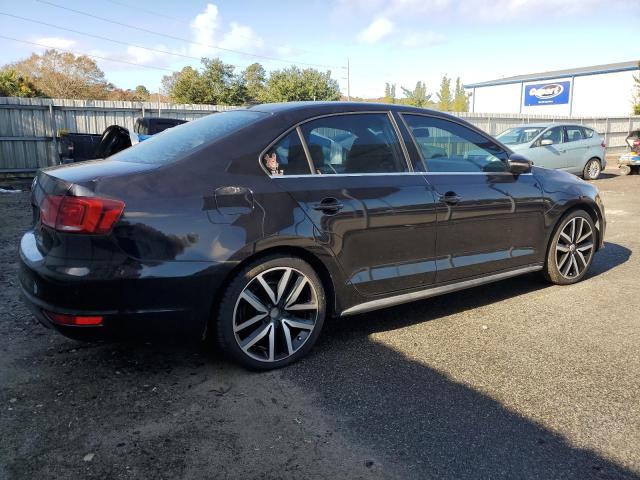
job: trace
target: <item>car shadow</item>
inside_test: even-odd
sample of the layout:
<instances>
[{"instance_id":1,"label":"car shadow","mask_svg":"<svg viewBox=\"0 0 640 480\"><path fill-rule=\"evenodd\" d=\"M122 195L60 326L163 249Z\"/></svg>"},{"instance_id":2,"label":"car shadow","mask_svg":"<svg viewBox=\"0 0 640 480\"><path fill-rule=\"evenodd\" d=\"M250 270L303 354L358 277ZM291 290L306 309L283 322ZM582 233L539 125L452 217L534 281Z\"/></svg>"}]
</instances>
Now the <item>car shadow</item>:
<instances>
[{"instance_id":1,"label":"car shadow","mask_svg":"<svg viewBox=\"0 0 640 480\"><path fill-rule=\"evenodd\" d=\"M608 271L628 261L632 254L631 250L621 245L610 242L605 242L605 246L596 253L591 267L586 278L592 278Z\"/></svg>"}]
</instances>

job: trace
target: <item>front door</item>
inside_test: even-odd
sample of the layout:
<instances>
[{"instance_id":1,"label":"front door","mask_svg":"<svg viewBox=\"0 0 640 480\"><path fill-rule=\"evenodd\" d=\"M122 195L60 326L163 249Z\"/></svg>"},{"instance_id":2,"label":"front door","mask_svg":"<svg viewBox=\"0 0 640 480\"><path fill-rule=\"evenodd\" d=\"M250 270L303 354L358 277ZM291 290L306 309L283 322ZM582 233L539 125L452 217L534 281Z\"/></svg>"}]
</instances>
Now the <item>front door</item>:
<instances>
[{"instance_id":1,"label":"front door","mask_svg":"<svg viewBox=\"0 0 640 480\"><path fill-rule=\"evenodd\" d=\"M523 154L525 157L534 162L535 165L553 169L567 169L569 166L567 159L566 145L564 137L564 128L561 126L550 128L544 131L528 150L519 152ZM542 145L543 140L547 142L551 141L551 144L546 145Z\"/></svg>"},{"instance_id":2,"label":"front door","mask_svg":"<svg viewBox=\"0 0 640 480\"><path fill-rule=\"evenodd\" d=\"M532 174L514 175L506 171L507 152L487 136L454 121L426 115L402 114L424 159L426 168L425 178L436 197L438 221L436 249L437 255L437 283L449 282L540 262L544 259L544 226L542 197L540 186Z\"/></svg>"},{"instance_id":3,"label":"front door","mask_svg":"<svg viewBox=\"0 0 640 480\"><path fill-rule=\"evenodd\" d=\"M432 193L425 183L421 172L413 172L391 116L387 112L332 115L308 121L289 134L293 140L284 138L271 149L276 154L281 171L272 179L293 196L316 226L316 239L329 245L350 282L363 295L371 296L432 284L435 279L435 245L436 211ZM287 164L302 163L285 157L299 153L306 149L305 161L310 158L312 173L288 175ZM286 149L280 145L284 142L290 144Z\"/></svg>"}]
</instances>

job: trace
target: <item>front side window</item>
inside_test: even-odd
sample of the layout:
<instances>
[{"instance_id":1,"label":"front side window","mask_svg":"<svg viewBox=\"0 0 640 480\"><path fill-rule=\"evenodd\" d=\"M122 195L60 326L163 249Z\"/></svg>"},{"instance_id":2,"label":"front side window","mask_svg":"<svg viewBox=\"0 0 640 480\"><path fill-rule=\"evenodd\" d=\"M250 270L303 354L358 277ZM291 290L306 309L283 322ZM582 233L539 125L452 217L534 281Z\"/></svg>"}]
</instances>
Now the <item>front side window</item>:
<instances>
[{"instance_id":1,"label":"front side window","mask_svg":"<svg viewBox=\"0 0 640 480\"><path fill-rule=\"evenodd\" d=\"M474 131L460 124L439 118L417 115L402 115L406 122L423 157L428 171L435 172L499 172L506 171L507 152L489 139Z\"/></svg>"},{"instance_id":2,"label":"front side window","mask_svg":"<svg viewBox=\"0 0 640 480\"><path fill-rule=\"evenodd\" d=\"M506 145L517 145L531 142L545 128L541 127L514 127L506 130L497 136L496 138Z\"/></svg>"},{"instance_id":3,"label":"front side window","mask_svg":"<svg viewBox=\"0 0 640 480\"><path fill-rule=\"evenodd\" d=\"M553 144L559 144L564 142L563 131L562 127L555 127L549 129L542 134L539 141L547 140L551 140Z\"/></svg>"},{"instance_id":4,"label":"front side window","mask_svg":"<svg viewBox=\"0 0 640 480\"><path fill-rule=\"evenodd\" d=\"M297 130L293 130L280 140L265 153L262 159L264 167L270 175L307 175L311 174L310 167L299 136Z\"/></svg>"},{"instance_id":5,"label":"front side window","mask_svg":"<svg viewBox=\"0 0 640 480\"><path fill-rule=\"evenodd\" d=\"M353 174L406 172L408 168L400 143L387 114L381 113L350 114L325 117L305 123L300 126L317 174Z\"/></svg>"},{"instance_id":6,"label":"front side window","mask_svg":"<svg viewBox=\"0 0 640 480\"><path fill-rule=\"evenodd\" d=\"M566 127L565 133L566 132L567 141L570 142L579 141L584 139L583 129L580 127Z\"/></svg>"}]
</instances>

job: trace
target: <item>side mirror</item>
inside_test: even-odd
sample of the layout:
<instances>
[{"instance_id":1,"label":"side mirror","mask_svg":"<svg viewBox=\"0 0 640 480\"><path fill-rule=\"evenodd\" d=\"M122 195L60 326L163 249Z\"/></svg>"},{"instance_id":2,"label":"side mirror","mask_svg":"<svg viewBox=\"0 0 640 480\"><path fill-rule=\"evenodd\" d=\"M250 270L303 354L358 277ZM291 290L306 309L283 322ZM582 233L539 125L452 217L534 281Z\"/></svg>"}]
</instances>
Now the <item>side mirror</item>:
<instances>
[{"instance_id":1,"label":"side mirror","mask_svg":"<svg viewBox=\"0 0 640 480\"><path fill-rule=\"evenodd\" d=\"M540 141L540 146L549 146L554 144L553 140L549 139L544 139Z\"/></svg>"},{"instance_id":2,"label":"side mirror","mask_svg":"<svg viewBox=\"0 0 640 480\"><path fill-rule=\"evenodd\" d=\"M533 162L521 155L513 153L515 154L511 154L507 161L507 165L508 171L516 175L530 172Z\"/></svg>"}]
</instances>

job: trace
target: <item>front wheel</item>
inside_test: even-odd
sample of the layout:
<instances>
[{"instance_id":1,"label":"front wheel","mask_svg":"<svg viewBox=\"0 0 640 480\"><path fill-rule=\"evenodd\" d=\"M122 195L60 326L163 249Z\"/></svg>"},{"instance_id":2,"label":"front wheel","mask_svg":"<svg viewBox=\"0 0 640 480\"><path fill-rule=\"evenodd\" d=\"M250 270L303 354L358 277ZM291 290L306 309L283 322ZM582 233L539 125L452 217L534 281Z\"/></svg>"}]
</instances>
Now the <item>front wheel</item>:
<instances>
[{"instance_id":1,"label":"front wheel","mask_svg":"<svg viewBox=\"0 0 640 480\"><path fill-rule=\"evenodd\" d=\"M248 265L234 276L226 290L219 308L217 322L217 341L222 350L243 366L256 370L267 370L281 367L293 362L306 355L318 338L324 322L326 310L326 300L322 283L313 268L300 258L277 255L261 259Z\"/></svg>"},{"instance_id":2,"label":"front wheel","mask_svg":"<svg viewBox=\"0 0 640 480\"><path fill-rule=\"evenodd\" d=\"M583 210L576 210L565 216L558 224L551 239L543 272L546 279L554 284L565 285L576 283L584 278L592 262L596 247L597 237L594 223L590 215Z\"/></svg>"},{"instance_id":3,"label":"front wheel","mask_svg":"<svg viewBox=\"0 0 640 480\"><path fill-rule=\"evenodd\" d=\"M586 180L594 180L598 178L601 172L601 164L598 158L591 158L586 164L583 170L583 178Z\"/></svg>"}]
</instances>

